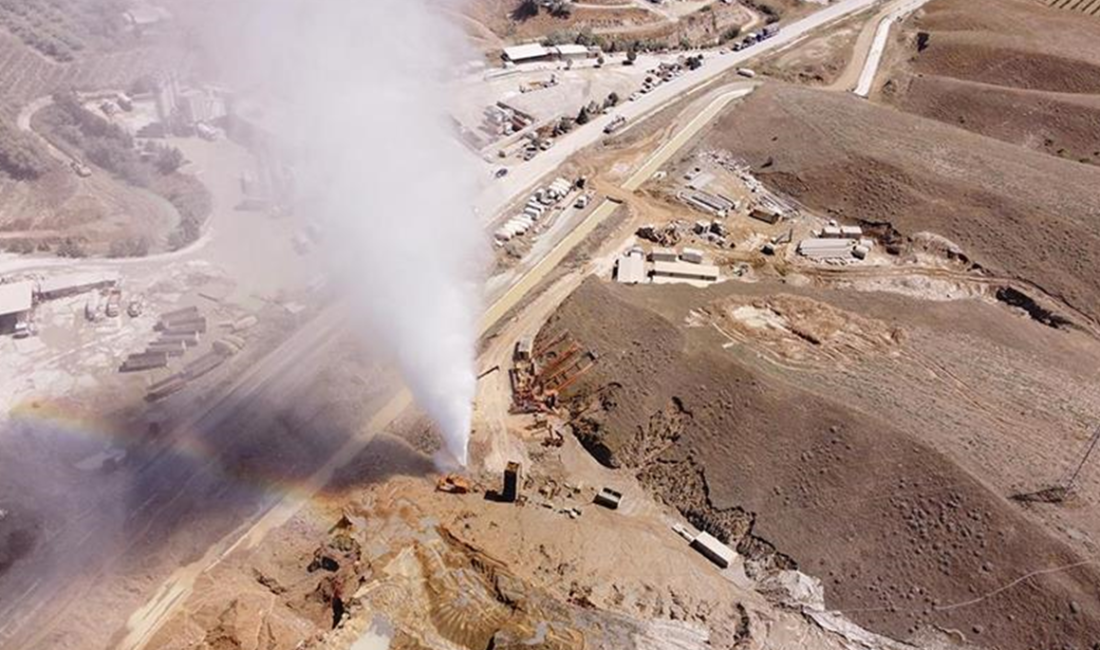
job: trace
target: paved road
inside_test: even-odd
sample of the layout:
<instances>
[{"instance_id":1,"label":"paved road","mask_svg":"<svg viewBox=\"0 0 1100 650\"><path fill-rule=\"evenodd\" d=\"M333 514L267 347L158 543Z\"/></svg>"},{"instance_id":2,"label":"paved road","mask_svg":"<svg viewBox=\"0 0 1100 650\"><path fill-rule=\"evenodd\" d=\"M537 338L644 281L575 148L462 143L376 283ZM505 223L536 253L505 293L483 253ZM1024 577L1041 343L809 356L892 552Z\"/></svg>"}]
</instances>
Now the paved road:
<instances>
[{"instance_id":1,"label":"paved road","mask_svg":"<svg viewBox=\"0 0 1100 650\"><path fill-rule=\"evenodd\" d=\"M894 24L901 21L908 15L915 11L930 0L910 0L900 4L880 21L876 30L873 42L856 87L853 91L855 95L865 98L869 96L886 48L890 31Z\"/></svg>"},{"instance_id":2,"label":"paved road","mask_svg":"<svg viewBox=\"0 0 1100 650\"><path fill-rule=\"evenodd\" d=\"M487 221L495 217L516 197L530 190L543 178L552 173L574 154L606 137L602 131L615 116L621 115L627 119L629 128L694 91L739 67L752 58L789 46L809 34L831 23L874 6L883 0L841 0L802 19L783 26L776 36L738 52L723 54L708 54L704 66L661 85L636 101L623 103L609 115L601 115L562 138L550 150L543 152L531 161L514 167L506 177L488 185L478 198L476 205L479 213Z\"/></svg>"}]
</instances>

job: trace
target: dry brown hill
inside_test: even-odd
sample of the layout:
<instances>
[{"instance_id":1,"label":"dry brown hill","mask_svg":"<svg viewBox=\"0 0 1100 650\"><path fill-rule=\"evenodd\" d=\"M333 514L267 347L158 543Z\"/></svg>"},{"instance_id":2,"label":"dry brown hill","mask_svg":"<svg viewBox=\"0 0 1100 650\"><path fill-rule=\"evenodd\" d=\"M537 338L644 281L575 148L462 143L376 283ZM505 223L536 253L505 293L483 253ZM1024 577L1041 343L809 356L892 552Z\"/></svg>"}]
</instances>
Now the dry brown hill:
<instances>
[{"instance_id":1,"label":"dry brown hill","mask_svg":"<svg viewBox=\"0 0 1100 650\"><path fill-rule=\"evenodd\" d=\"M957 242L974 262L1031 284L1093 320L1100 317L1100 198L1093 189L1100 186L1100 168L1071 162L1016 147L943 124L865 102L849 95L774 85L761 88L742 107L726 114L717 125L707 145L720 146L746 158L765 182L815 208L850 220L888 224L905 236L928 230Z\"/></svg>"},{"instance_id":2,"label":"dry brown hill","mask_svg":"<svg viewBox=\"0 0 1100 650\"><path fill-rule=\"evenodd\" d=\"M941 0L931 3L908 23L895 69L883 77L889 79L883 98L902 110L929 117L1014 144L1093 164L1100 164L1100 47L1100 21L1085 16L1048 8L1028 0Z\"/></svg>"},{"instance_id":3,"label":"dry brown hill","mask_svg":"<svg viewBox=\"0 0 1100 650\"><path fill-rule=\"evenodd\" d=\"M1071 645L1100 635L1100 609L1089 595L1100 587L1100 577L1089 563L1020 515L1019 511L942 454L882 418L871 416L754 367L754 352L723 349L724 338L713 327L693 326L691 313L736 290L729 285L702 292L682 287L631 288L588 280L561 308L539 335L544 340L566 329L586 348L599 354L600 362L571 392L578 436L603 462L635 468L646 487L697 524L728 538L759 567L792 562L825 581L827 603L870 629L903 639L927 624L960 631L972 642L1008 650ZM893 347L888 323L830 308L831 318L857 318L876 346ZM1060 571L1023 578L1013 589L999 590L1037 567L1066 567Z\"/></svg>"}]
</instances>

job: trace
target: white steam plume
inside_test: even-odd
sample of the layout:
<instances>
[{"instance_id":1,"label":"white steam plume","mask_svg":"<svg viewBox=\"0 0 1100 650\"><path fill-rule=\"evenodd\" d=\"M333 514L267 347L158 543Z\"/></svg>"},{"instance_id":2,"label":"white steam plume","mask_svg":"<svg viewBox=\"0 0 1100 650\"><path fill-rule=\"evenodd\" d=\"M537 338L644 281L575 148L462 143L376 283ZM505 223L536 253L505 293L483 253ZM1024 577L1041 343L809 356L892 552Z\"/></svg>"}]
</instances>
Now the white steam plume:
<instances>
[{"instance_id":1,"label":"white steam plume","mask_svg":"<svg viewBox=\"0 0 1100 650\"><path fill-rule=\"evenodd\" d=\"M446 111L450 100L445 83L466 56L463 35L446 22L438 6L430 6L423 0L243 0L244 31L231 36L230 65L257 89L270 94L280 138L290 143L300 210L326 224L325 247L358 312L372 348L393 354L415 399L438 426L447 452L465 466L476 381L474 366L485 239L473 209L476 163L457 141Z\"/></svg>"}]
</instances>

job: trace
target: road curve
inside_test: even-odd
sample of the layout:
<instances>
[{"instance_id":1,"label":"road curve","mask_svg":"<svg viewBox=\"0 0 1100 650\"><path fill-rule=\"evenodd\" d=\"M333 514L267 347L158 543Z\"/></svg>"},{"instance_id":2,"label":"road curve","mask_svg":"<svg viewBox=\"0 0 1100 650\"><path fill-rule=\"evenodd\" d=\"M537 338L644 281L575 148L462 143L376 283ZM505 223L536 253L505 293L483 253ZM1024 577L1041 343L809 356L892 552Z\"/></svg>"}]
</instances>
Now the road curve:
<instances>
[{"instance_id":1,"label":"road curve","mask_svg":"<svg viewBox=\"0 0 1100 650\"><path fill-rule=\"evenodd\" d=\"M551 174L574 154L606 137L602 130L619 114L628 120L626 130L741 66L752 58L790 46L823 27L880 4L885 0L840 0L801 19L783 26L776 36L737 52L722 54L708 53L703 67L662 84L636 101L623 103L608 115L601 115L578 127L557 142L554 147L531 160L512 169L508 176L485 186L475 202L478 211L486 221L496 216L518 196L528 192L545 177Z\"/></svg>"},{"instance_id":2,"label":"road curve","mask_svg":"<svg viewBox=\"0 0 1100 650\"><path fill-rule=\"evenodd\" d=\"M863 98L869 97L871 91L888 42L890 31L894 24L901 21L907 16L928 2L930 0L910 0L901 4L880 20L873 41L858 82L852 93Z\"/></svg>"}]
</instances>

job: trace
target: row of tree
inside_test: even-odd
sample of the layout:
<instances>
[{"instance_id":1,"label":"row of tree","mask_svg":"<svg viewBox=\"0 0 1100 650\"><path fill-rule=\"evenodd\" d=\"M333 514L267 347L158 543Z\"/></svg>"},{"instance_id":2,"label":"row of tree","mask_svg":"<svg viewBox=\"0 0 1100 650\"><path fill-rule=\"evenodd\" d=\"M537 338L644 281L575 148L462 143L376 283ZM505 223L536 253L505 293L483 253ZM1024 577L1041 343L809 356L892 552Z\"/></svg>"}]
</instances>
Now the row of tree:
<instances>
[{"instance_id":1,"label":"row of tree","mask_svg":"<svg viewBox=\"0 0 1100 650\"><path fill-rule=\"evenodd\" d=\"M595 101L590 102L589 104L582 107L575 119L575 123L581 125L587 124L596 115L602 111L613 107L619 104L620 98L616 92L611 92L603 102L602 107Z\"/></svg>"},{"instance_id":2,"label":"row of tree","mask_svg":"<svg viewBox=\"0 0 1100 650\"><path fill-rule=\"evenodd\" d=\"M74 92L64 92L53 95L54 104L43 111L42 120L48 132L70 146L80 151L87 160L137 186L144 187L149 185L153 171L165 175L175 172L185 160L179 149L148 143L145 157L135 150L133 138L123 129L84 107Z\"/></svg>"},{"instance_id":3,"label":"row of tree","mask_svg":"<svg viewBox=\"0 0 1100 650\"><path fill-rule=\"evenodd\" d=\"M50 161L47 155L32 137L15 129L7 122L0 120L0 171L11 178L19 180L35 180L50 169Z\"/></svg>"}]
</instances>

